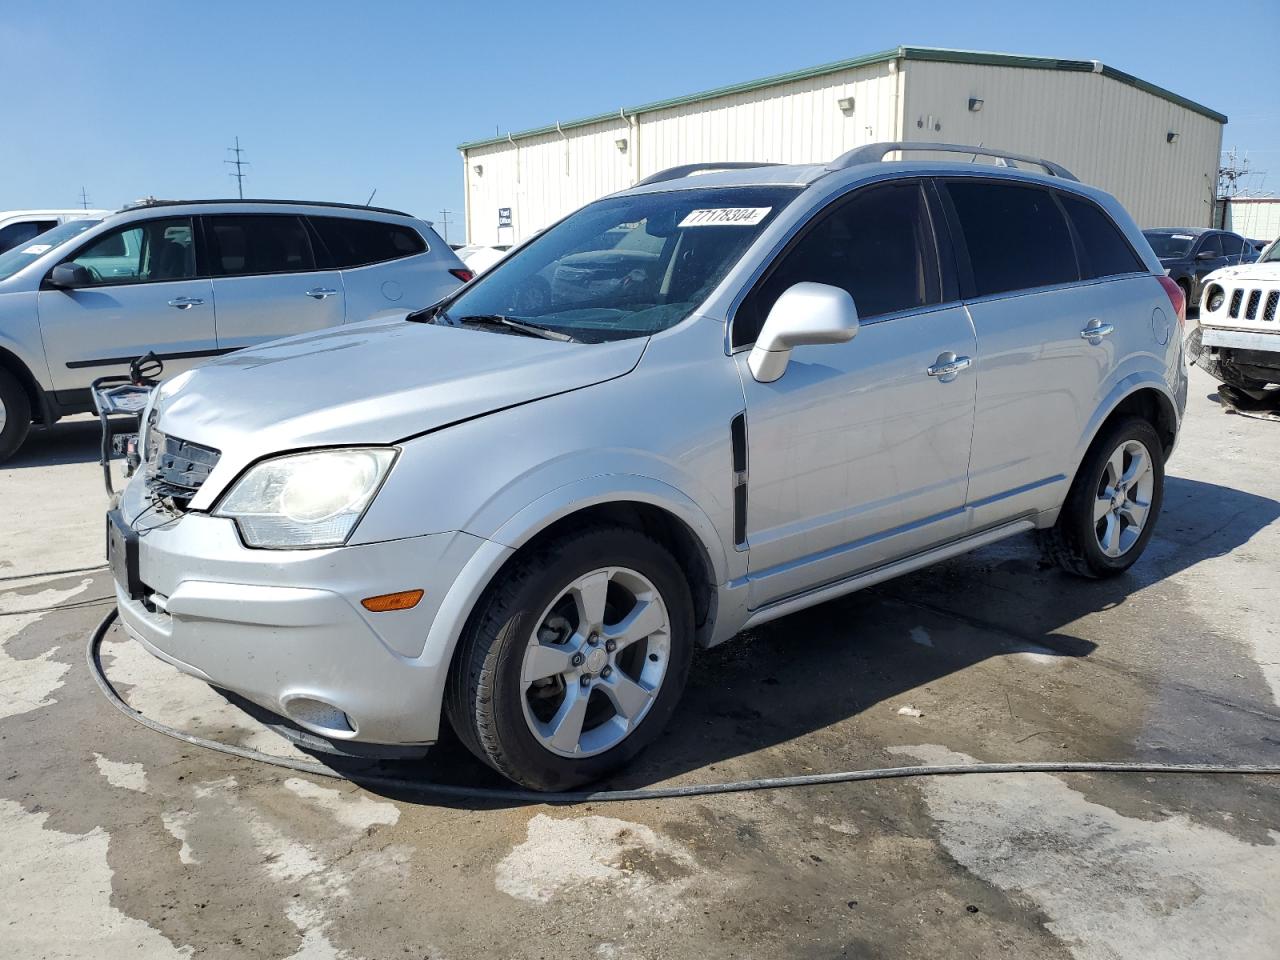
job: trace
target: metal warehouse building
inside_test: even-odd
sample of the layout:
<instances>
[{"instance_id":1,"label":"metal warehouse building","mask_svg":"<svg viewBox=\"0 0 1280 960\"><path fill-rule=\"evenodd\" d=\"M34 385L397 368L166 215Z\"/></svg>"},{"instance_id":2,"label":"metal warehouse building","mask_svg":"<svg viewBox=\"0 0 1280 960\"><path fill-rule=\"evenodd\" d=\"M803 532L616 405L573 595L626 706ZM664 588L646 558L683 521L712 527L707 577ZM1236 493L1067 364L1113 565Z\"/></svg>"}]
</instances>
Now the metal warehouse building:
<instances>
[{"instance_id":1,"label":"metal warehouse building","mask_svg":"<svg viewBox=\"0 0 1280 960\"><path fill-rule=\"evenodd\" d=\"M1115 193L1141 225L1210 225L1225 115L1099 62L900 46L893 50L795 72L460 145L464 167L468 242L495 245L519 242L584 203L626 187L663 168L685 163L728 160L794 163L824 162L853 147L876 141L943 141L986 146L1057 160L1083 180Z\"/></svg>"}]
</instances>

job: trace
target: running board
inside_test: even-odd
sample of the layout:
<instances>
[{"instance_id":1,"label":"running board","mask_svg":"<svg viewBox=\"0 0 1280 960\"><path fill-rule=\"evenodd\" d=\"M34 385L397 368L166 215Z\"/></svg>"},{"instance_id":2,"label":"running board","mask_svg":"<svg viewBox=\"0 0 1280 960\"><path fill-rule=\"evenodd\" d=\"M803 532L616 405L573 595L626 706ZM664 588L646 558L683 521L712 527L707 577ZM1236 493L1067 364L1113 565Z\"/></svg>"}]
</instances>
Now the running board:
<instances>
[{"instance_id":1,"label":"running board","mask_svg":"<svg viewBox=\"0 0 1280 960\"><path fill-rule=\"evenodd\" d=\"M1024 519L1002 525L930 550L803 593L768 604L754 611L741 629L747 629L882 582L1004 539L1015 534L1032 530L1036 526L1031 519Z\"/></svg>"}]
</instances>

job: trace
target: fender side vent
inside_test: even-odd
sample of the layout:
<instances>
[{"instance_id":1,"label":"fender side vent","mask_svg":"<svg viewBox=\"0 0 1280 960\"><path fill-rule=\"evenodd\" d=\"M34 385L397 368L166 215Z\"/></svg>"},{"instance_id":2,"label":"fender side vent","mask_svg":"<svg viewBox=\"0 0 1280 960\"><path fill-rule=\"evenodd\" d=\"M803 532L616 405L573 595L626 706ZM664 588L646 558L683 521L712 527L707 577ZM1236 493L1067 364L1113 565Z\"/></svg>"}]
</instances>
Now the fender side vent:
<instances>
[{"instance_id":1,"label":"fender side vent","mask_svg":"<svg viewBox=\"0 0 1280 960\"><path fill-rule=\"evenodd\" d=\"M733 530L735 547L743 547L746 542L748 471L746 427L746 412L736 415L731 422L732 461L734 474L733 481Z\"/></svg>"}]
</instances>

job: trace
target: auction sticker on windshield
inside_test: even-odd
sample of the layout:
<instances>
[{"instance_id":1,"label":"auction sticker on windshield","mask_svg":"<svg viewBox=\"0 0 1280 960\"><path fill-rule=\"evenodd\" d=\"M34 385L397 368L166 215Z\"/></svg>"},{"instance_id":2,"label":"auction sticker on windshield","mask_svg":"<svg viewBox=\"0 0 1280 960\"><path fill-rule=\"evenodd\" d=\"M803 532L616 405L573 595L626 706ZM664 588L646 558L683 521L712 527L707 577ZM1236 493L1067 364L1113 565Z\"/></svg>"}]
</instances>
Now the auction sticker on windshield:
<instances>
[{"instance_id":1,"label":"auction sticker on windshield","mask_svg":"<svg viewBox=\"0 0 1280 960\"><path fill-rule=\"evenodd\" d=\"M42 254L53 248L51 244L33 244L21 251L22 254L31 255L37 255Z\"/></svg>"},{"instance_id":2,"label":"auction sticker on windshield","mask_svg":"<svg viewBox=\"0 0 1280 960\"><path fill-rule=\"evenodd\" d=\"M762 208L731 208L697 209L692 211L678 224L678 228L709 226L734 225L741 226L753 226L759 224L771 211L771 206Z\"/></svg>"}]
</instances>

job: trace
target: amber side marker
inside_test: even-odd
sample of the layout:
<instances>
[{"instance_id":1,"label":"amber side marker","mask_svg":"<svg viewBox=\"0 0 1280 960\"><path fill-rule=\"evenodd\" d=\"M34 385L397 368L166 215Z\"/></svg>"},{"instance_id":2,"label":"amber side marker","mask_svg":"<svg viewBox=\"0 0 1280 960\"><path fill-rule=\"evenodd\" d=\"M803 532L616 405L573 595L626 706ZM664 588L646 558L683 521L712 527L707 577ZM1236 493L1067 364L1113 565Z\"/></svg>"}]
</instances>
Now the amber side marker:
<instances>
[{"instance_id":1,"label":"amber side marker","mask_svg":"<svg viewBox=\"0 0 1280 960\"><path fill-rule=\"evenodd\" d=\"M361 601L362 605L371 612L386 612L411 609L418 604L424 595L424 589L415 589L366 598Z\"/></svg>"}]
</instances>

